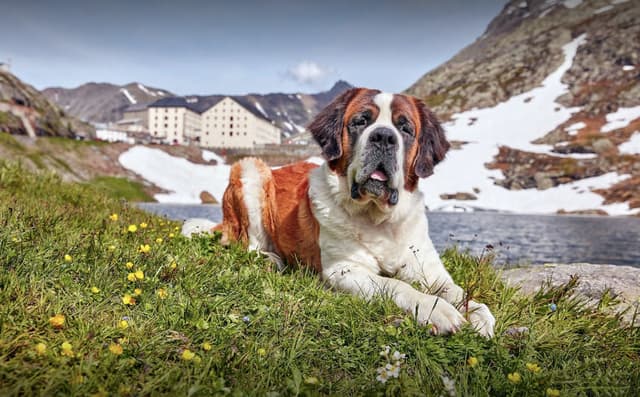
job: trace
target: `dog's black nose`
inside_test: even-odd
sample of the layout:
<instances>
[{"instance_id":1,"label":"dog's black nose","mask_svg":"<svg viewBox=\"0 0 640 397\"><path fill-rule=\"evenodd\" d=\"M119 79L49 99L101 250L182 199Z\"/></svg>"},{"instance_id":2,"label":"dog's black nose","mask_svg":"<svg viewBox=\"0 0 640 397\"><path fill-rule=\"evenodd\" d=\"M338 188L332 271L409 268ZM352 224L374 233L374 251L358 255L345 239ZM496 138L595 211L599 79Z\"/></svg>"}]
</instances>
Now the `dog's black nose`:
<instances>
[{"instance_id":1,"label":"dog's black nose","mask_svg":"<svg viewBox=\"0 0 640 397\"><path fill-rule=\"evenodd\" d=\"M373 143L384 146L394 146L398 144L396 135L392 129L385 127L379 127L371 132L369 140L372 144Z\"/></svg>"}]
</instances>

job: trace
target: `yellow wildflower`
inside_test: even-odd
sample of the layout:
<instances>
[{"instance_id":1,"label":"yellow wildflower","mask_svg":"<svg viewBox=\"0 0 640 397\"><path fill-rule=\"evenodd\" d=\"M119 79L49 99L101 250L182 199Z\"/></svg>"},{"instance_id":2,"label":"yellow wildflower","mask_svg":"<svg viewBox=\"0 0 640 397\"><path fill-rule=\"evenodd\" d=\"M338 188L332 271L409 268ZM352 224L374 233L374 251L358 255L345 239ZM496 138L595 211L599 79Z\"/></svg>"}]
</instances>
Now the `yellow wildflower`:
<instances>
[{"instance_id":1,"label":"yellow wildflower","mask_svg":"<svg viewBox=\"0 0 640 397\"><path fill-rule=\"evenodd\" d=\"M181 357L182 359L186 361L190 361L195 357L195 353L194 353L187 349L186 349L182 352Z\"/></svg>"},{"instance_id":2,"label":"yellow wildflower","mask_svg":"<svg viewBox=\"0 0 640 397\"><path fill-rule=\"evenodd\" d=\"M80 384L84 383L85 379L83 375L81 374L77 374L71 379L71 383L74 384Z\"/></svg>"},{"instance_id":3,"label":"yellow wildflower","mask_svg":"<svg viewBox=\"0 0 640 397\"><path fill-rule=\"evenodd\" d=\"M560 397L560 390L552 388L547 388L546 391L546 396L549 397Z\"/></svg>"},{"instance_id":4,"label":"yellow wildflower","mask_svg":"<svg viewBox=\"0 0 640 397\"><path fill-rule=\"evenodd\" d=\"M537 363L526 363L526 367L530 372L534 373L538 373L542 370L541 369Z\"/></svg>"},{"instance_id":5,"label":"yellow wildflower","mask_svg":"<svg viewBox=\"0 0 640 397\"><path fill-rule=\"evenodd\" d=\"M467 362L470 367L475 367L478 363L478 359L475 357L472 356L468 358Z\"/></svg>"},{"instance_id":6,"label":"yellow wildflower","mask_svg":"<svg viewBox=\"0 0 640 397\"><path fill-rule=\"evenodd\" d=\"M114 221L118 221L118 217L119 218L117 213L114 213L109 216L109 217L110 220Z\"/></svg>"},{"instance_id":7,"label":"yellow wildflower","mask_svg":"<svg viewBox=\"0 0 640 397\"><path fill-rule=\"evenodd\" d=\"M257 352L259 356L266 356L267 352L266 353L266 349L262 348L259 348Z\"/></svg>"},{"instance_id":8,"label":"yellow wildflower","mask_svg":"<svg viewBox=\"0 0 640 397\"><path fill-rule=\"evenodd\" d=\"M123 349L121 345L115 343L111 343L109 346L109 351L113 354L118 356L122 354L123 353Z\"/></svg>"},{"instance_id":9,"label":"yellow wildflower","mask_svg":"<svg viewBox=\"0 0 640 397\"><path fill-rule=\"evenodd\" d=\"M521 381L521 376L518 372L508 373L508 379L511 383L516 384L520 383Z\"/></svg>"},{"instance_id":10,"label":"yellow wildflower","mask_svg":"<svg viewBox=\"0 0 640 397\"><path fill-rule=\"evenodd\" d=\"M70 343L65 341L65 342L62 343L61 348L61 354L68 357L74 357L72 346Z\"/></svg>"},{"instance_id":11,"label":"yellow wildflower","mask_svg":"<svg viewBox=\"0 0 640 397\"><path fill-rule=\"evenodd\" d=\"M125 294L122 298L122 302L126 305L134 305L136 304L136 300L129 294Z\"/></svg>"},{"instance_id":12,"label":"yellow wildflower","mask_svg":"<svg viewBox=\"0 0 640 397\"><path fill-rule=\"evenodd\" d=\"M14 237L12 237L12 242L17 243L19 241L18 238Z\"/></svg>"},{"instance_id":13,"label":"yellow wildflower","mask_svg":"<svg viewBox=\"0 0 640 397\"><path fill-rule=\"evenodd\" d=\"M208 351L212 349L212 345L208 342L205 342L202 344L202 348L206 351Z\"/></svg>"},{"instance_id":14,"label":"yellow wildflower","mask_svg":"<svg viewBox=\"0 0 640 397\"><path fill-rule=\"evenodd\" d=\"M156 292L157 296L161 299L165 299L166 298L168 294L165 288L159 288Z\"/></svg>"},{"instance_id":15,"label":"yellow wildflower","mask_svg":"<svg viewBox=\"0 0 640 397\"><path fill-rule=\"evenodd\" d=\"M49 317L49 322L52 327L58 329L63 328L63 327L65 323L65 316L62 314L56 314L56 315L50 318Z\"/></svg>"},{"instance_id":16,"label":"yellow wildflower","mask_svg":"<svg viewBox=\"0 0 640 397\"><path fill-rule=\"evenodd\" d=\"M195 355L193 359L194 363L199 364L200 364L202 360L200 356L196 355Z\"/></svg>"},{"instance_id":17,"label":"yellow wildflower","mask_svg":"<svg viewBox=\"0 0 640 397\"><path fill-rule=\"evenodd\" d=\"M64 261L68 263L72 262L73 259L71 255L67 254L65 254L64 257Z\"/></svg>"},{"instance_id":18,"label":"yellow wildflower","mask_svg":"<svg viewBox=\"0 0 640 397\"><path fill-rule=\"evenodd\" d=\"M127 329L129 325L127 321L125 320L121 320L120 322L119 320L118 327L121 329Z\"/></svg>"},{"instance_id":19,"label":"yellow wildflower","mask_svg":"<svg viewBox=\"0 0 640 397\"><path fill-rule=\"evenodd\" d=\"M309 376L311 377L307 377L304 379L304 383L312 385L316 385L319 384L319 380L318 378L314 376Z\"/></svg>"},{"instance_id":20,"label":"yellow wildflower","mask_svg":"<svg viewBox=\"0 0 640 397\"><path fill-rule=\"evenodd\" d=\"M147 223L143 222L139 224L140 228L144 229L147 228L148 224L147 226Z\"/></svg>"},{"instance_id":21,"label":"yellow wildflower","mask_svg":"<svg viewBox=\"0 0 640 397\"><path fill-rule=\"evenodd\" d=\"M139 252L142 253L149 253L151 249L150 245L146 244L142 245L140 245Z\"/></svg>"},{"instance_id":22,"label":"yellow wildflower","mask_svg":"<svg viewBox=\"0 0 640 397\"><path fill-rule=\"evenodd\" d=\"M47 347L44 343L40 342L41 343L36 344L35 349L36 353L39 355L43 355L46 353Z\"/></svg>"},{"instance_id":23,"label":"yellow wildflower","mask_svg":"<svg viewBox=\"0 0 640 397\"><path fill-rule=\"evenodd\" d=\"M135 273L128 273L127 278L127 280L132 282L136 281L136 278Z\"/></svg>"},{"instance_id":24,"label":"yellow wildflower","mask_svg":"<svg viewBox=\"0 0 640 397\"><path fill-rule=\"evenodd\" d=\"M98 294L100 291L100 289L95 286L92 286L94 287L90 287L92 288L90 289L93 294Z\"/></svg>"},{"instance_id":25,"label":"yellow wildflower","mask_svg":"<svg viewBox=\"0 0 640 397\"><path fill-rule=\"evenodd\" d=\"M175 226L174 229L175 231L179 231L180 230L179 226Z\"/></svg>"},{"instance_id":26,"label":"yellow wildflower","mask_svg":"<svg viewBox=\"0 0 640 397\"><path fill-rule=\"evenodd\" d=\"M108 248L109 251L114 251L116 248L116 246L114 245L109 245Z\"/></svg>"},{"instance_id":27,"label":"yellow wildflower","mask_svg":"<svg viewBox=\"0 0 640 397\"><path fill-rule=\"evenodd\" d=\"M170 265L171 270L172 269L176 269L177 268L177 264L174 260Z\"/></svg>"},{"instance_id":28,"label":"yellow wildflower","mask_svg":"<svg viewBox=\"0 0 640 397\"><path fill-rule=\"evenodd\" d=\"M135 233L137 230L137 226L134 224L132 224L128 226L127 231L131 233Z\"/></svg>"},{"instance_id":29,"label":"yellow wildflower","mask_svg":"<svg viewBox=\"0 0 640 397\"><path fill-rule=\"evenodd\" d=\"M134 264L131 262L127 262L125 265L127 269L130 269L134 267Z\"/></svg>"},{"instance_id":30,"label":"yellow wildflower","mask_svg":"<svg viewBox=\"0 0 640 397\"><path fill-rule=\"evenodd\" d=\"M136 296L140 296L142 293L142 289L138 288L135 288L134 291L134 295Z\"/></svg>"},{"instance_id":31,"label":"yellow wildflower","mask_svg":"<svg viewBox=\"0 0 640 397\"><path fill-rule=\"evenodd\" d=\"M175 234L173 233L169 233L168 237L170 238L174 238L175 236Z\"/></svg>"},{"instance_id":32,"label":"yellow wildflower","mask_svg":"<svg viewBox=\"0 0 640 397\"><path fill-rule=\"evenodd\" d=\"M134 274L136 279L141 280L145 279L144 278L144 272L141 270L137 270Z\"/></svg>"},{"instance_id":33,"label":"yellow wildflower","mask_svg":"<svg viewBox=\"0 0 640 397\"><path fill-rule=\"evenodd\" d=\"M158 244L160 244L164 241L163 240L162 238L158 238L154 241Z\"/></svg>"}]
</instances>

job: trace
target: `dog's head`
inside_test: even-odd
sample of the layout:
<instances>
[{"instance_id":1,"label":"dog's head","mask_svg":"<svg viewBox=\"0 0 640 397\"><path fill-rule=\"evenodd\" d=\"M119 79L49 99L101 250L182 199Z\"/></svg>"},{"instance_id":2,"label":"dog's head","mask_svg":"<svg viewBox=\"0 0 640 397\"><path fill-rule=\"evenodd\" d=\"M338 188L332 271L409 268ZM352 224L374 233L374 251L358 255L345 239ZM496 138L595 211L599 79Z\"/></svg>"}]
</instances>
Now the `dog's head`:
<instances>
[{"instance_id":1,"label":"dog's head","mask_svg":"<svg viewBox=\"0 0 640 397\"><path fill-rule=\"evenodd\" d=\"M382 209L392 207L397 204L401 188L412 193L416 188L419 179L432 175L434 166L443 159L450 146L438 121L431 111L418 99L404 95L383 93L377 90L361 88L353 88L340 95L319 114L309 125L309 130L320 146L330 168L339 175L346 177L351 197L354 201L365 203L373 201Z\"/></svg>"}]
</instances>

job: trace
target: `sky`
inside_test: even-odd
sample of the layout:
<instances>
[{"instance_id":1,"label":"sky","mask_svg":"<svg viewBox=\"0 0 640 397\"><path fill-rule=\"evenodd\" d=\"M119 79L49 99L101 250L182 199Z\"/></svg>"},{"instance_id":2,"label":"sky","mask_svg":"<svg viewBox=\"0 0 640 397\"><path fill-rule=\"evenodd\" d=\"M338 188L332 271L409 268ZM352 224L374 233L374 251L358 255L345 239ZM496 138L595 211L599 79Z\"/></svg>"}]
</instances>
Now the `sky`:
<instances>
[{"instance_id":1,"label":"sky","mask_svg":"<svg viewBox=\"0 0 640 397\"><path fill-rule=\"evenodd\" d=\"M112 0L108 1L47 0L41 1L3 1L0 24L4 32L0 41L0 63L10 60L12 73L39 89L54 86L70 88L92 81L122 85L134 81L182 95L195 94L234 94L284 92L312 93L329 89L335 81L342 79L352 84L396 92L404 90L430 70L446 61L481 35L492 18L500 12L507 0L339 0L295 1L291 0L159 1Z\"/></svg>"}]
</instances>

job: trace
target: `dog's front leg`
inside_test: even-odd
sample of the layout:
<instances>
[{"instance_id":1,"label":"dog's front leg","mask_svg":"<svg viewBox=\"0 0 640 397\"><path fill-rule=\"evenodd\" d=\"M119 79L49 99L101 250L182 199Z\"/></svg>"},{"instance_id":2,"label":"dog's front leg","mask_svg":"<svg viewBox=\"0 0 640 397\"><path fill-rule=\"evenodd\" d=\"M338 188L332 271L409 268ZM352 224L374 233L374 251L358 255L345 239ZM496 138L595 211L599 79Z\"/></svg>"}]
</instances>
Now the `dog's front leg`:
<instances>
[{"instance_id":1,"label":"dog's front leg","mask_svg":"<svg viewBox=\"0 0 640 397\"><path fill-rule=\"evenodd\" d=\"M346 264L342 263L331 266L323 266L323 278L332 288L359 296L369 300L377 296L386 296L392 299L398 307L402 308L406 312L415 315L417 320L421 324L432 324L434 333L441 334L456 333L466 321L459 311L452 305L444 299L437 296L426 294L418 291L405 282L396 279L380 276L365 266L357 264Z\"/></svg>"},{"instance_id":2,"label":"dog's front leg","mask_svg":"<svg viewBox=\"0 0 640 397\"><path fill-rule=\"evenodd\" d=\"M427 292L440 296L453 305L459 307L462 312L467 314L471 325L483 336L490 338L494 336L495 319L488 307L484 304L471 300L465 301L465 295L463 290L460 286L456 285L441 261L439 256L432 244L426 244L419 250L414 251L417 260L410 261L401 268L396 277L409 283L415 282L419 282Z\"/></svg>"}]
</instances>

